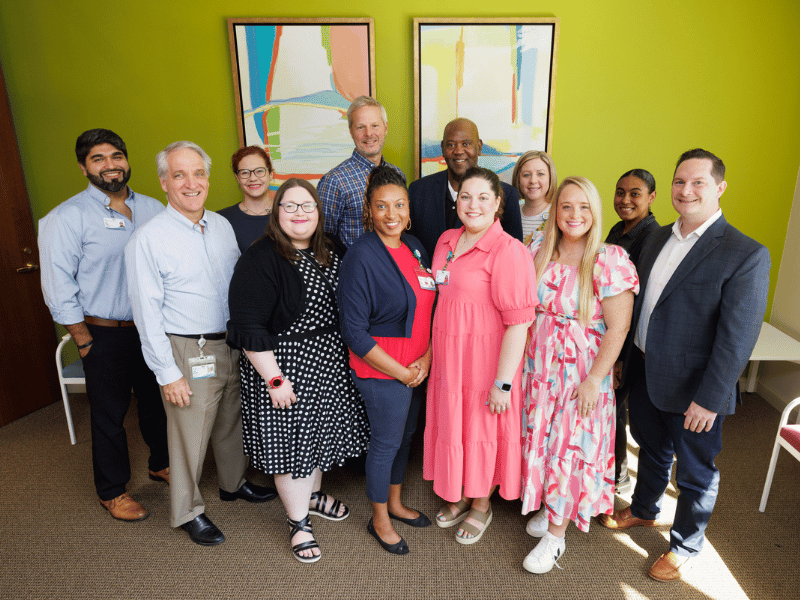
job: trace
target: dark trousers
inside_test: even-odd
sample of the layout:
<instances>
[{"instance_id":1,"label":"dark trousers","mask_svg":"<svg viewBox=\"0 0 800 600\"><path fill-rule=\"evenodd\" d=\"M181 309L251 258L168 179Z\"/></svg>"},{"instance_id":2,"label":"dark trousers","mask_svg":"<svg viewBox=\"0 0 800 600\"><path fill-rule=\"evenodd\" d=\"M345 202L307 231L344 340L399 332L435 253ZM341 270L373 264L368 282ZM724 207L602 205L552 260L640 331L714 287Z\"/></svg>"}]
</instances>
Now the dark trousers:
<instances>
[{"instance_id":1,"label":"dark trousers","mask_svg":"<svg viewBox=\"0 0 800 600\"><path fill-rule=\"evenodd\" d=\"M373 503L387 503L390 485L397 485L403 482L422 397L420 387L410 389L397 380L389 380L368 378L362 379L350 372L364 400L370 425L371 436L366 461L366 485L367 497Z\"/></svg>"},{"instance_id":2,"label":"dark trousers","mask_svg":"<svg viewBox=\"0 0 800 600\"><path fill-rule=\"evenodd\" d=\"M619 482L628 475L628 469L627 450L628 440L626 427L628 423L628 409L627 409L629 390L629 386L624 385L615 391L616 411L616 427L614 451L615 453L615 482Z\"/></svg>"},{"instance_id":3,"label":"dark trousers","mask_svg":"<svg viewBox=\"0 0 800 600\"><path fill-rule=\"evenodd\" d=\"M637 372L631 384L629 403L631 434L640 447L637 480L633 495L631 509L634 516L645 519L656 519L660 513L664 493L669 483L674 455L677 459L676 480L679 492L675 517L671 530L670 550L680 556L693 556L702 549L705 531L716 501L719 484L719 472L714 463L715 458L721 449L721 427L724 416L718 415L711 430L698 433L684 429L685 415L663 411L654 406L648 394L643 369Z\"/></svg>"},{"instance_id":4,"label":"dark trousers","mask_svg":"<svg viewBox=\"0 0 800 600\"><path fill-rule=\"evenodd\" d=\"M166 468L169 464L165 414L158 384L153 373L147 366L142 355L140 338L135 327L105 327L86 324L93 338L93 343L83 361L88 399L90 405L93 465L96 490L101 500L110 500L124 493L131 474L126 431L124 427L124 420L130 405L132 388L137 401L140 432L150 450L149 469L155 471Z\"/></svg>"}]
</instances>

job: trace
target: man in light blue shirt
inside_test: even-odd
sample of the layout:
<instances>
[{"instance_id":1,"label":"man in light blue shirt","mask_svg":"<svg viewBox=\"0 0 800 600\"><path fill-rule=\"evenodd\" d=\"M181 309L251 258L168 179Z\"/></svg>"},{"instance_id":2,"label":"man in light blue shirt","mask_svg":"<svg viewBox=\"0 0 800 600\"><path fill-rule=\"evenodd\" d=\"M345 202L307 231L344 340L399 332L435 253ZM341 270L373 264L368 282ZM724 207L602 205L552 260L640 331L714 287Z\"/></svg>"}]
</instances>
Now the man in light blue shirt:
<instances>
[{"instance_id":1,"label":"man in light blue shirt","mask_svg":"<svg viewBox=\"0 0 800 600\"><path fill-rule=\"evenodd\" d=\"M144 357L161 386L168 423L167 427L171 462L170 506L172 527L182 527L194 542L203 545L217 545L226 538L207 516L199 485L207 446L211 443L216 461L221 499L263 502L276 497L276 490L250 484L243 476L249 462L243 452L239 370L239 352L226 346L225 335L228 317L228 287L239 252L233 229L224 217L205 209L211 160L201 147L184 140L167 146L156 158L160 183L168 198L167 208L133 236L124 251L133 316L141 335Z\"/></svg>"},{"instance_id":2,"label":"man in light blue shirt","mask_svg":"<svg viewBox=\"0 0 800 600\"><path fill-rule=\"evenodd\" d=\"M76 153L81 172L90 180L87 189L59 205L39 222L39 241L43 295L54 320L65 326L77 344L85 372L87 393L90 405L94 482L101 502L115 518L132 522L146 518L149 512L125 492L131 474L126 433L123 424L131 399L131 388L137 398L140 431L150 449L149 470L152 479L169 481L166 419L157 381L143 359L138 332L134 326L127 286L123 250L134 231L163 210L164 206L155 199L133 192L127 185L131 173L124 140L108 129L92 129L77 138Z\"/></svg>"},{"instance_id":3,"label":"man in light blue shirt","mask_svg":"<svg viewBox=\"0 0 800 600\"><path fill-rule=\"evenodd\" d=\"M318 185L318 192L322 202L325 221L325 231L338 236L348 248L364 231L362 216L367 178L373 168L384 164L393 168L405 178L399 168L385 161L382 152L388 130L387 116L384 107L370 96L360 96L353 101L347 111L349 129L355 145L352 156L334 168L321 178Z\"/></svg>"}]
</instances>

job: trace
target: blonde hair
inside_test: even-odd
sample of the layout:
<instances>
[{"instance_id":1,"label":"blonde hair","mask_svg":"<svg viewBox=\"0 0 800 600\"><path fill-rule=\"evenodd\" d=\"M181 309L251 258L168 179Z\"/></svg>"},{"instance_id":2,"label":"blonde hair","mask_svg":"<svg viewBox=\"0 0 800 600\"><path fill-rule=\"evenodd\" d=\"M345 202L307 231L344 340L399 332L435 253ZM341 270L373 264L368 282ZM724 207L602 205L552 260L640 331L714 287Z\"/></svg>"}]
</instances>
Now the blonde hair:
<instances>
[{"instance_id":1,"label":"blonde hair","mask_svg":"<svg viewBox=\"0 0 800 600\"><path fill-rule=\"evenodd\" d=\"M578 268L578 284L579 288L578 317L581 324L585 327L592 318L594 310L594 267L597 253L602 245L602 213L601 200L597 189L587 178L572 176L564 179L561 183L555 196L555 201L551 202L548 218L545 223L544 238L536 255L534 263L536 270L537 281L540 281L545 269L557 254L559 243L563 235L557 224L558 199L566 186L573 185L579 188L587 198L593 221L589 231L586 235L587 241L585 249Z\"/></svg>"},{"instance_id":2,"label":"blonde hair","mask_svg":"<svg viewBox=\"0 0 800 600\"><path fill-rule=\"evenodd\" d=\"M521 170L524 164L531 160L538 158L546 164L549 174L549 189L545 195L545 199L548 204L552 204L553 199L556 197L557 181L556 169L553 161L549 154L545 152L536 150L532 150L521 155L516 163L512 173L512 184L518 191L521 199L524 200L525 196L520 183Z\"/></svg>"}]
</instances>

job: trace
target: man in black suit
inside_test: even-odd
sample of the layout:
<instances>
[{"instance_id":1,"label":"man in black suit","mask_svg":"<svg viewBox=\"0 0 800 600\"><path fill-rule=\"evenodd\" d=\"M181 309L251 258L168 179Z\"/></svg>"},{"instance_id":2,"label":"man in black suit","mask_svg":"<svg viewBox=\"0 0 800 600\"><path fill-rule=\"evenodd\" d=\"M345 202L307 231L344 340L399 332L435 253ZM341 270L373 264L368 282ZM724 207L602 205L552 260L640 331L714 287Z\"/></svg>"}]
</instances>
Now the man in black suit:
<instances>
[{"instance_id":1,"label":"man in black suit","mask_svg":"<svg viewBox=\"0 0 800 600\"><path fill-rule=\"evenodd\" d=\"M721 448L721 425L725 415L732 414L740 399L738 380L757 340L766 307L770 264L768 250L727 223L720 209L720 197L726 188L724 164L716 155L698 148L684 153L678 161L672 184L672 205L681 217L673 224L661 228L649 236L639 259L641 291L636 299L623 377L631 377L629 403L631 434L640 446L638 478L630 507L600 517L601 525L614 529L655 525L670 477L674 454L677 458L676 482L680 492L670 538L670 549L650 567L649 576L660 581L678 580L687 561L702 549L704 534L716 500L720 477L714 461Z\"/></svg>"},{"instance_id":2,"label":"man in black suit","mask_svg":"<svg viewBox=\"0 0 800 600\"><path fill-rule=\"evenodd\" d=\"M410 233L420 240L428 253L432 258L437 240L445 230L463 226L456 213L456 195L461 177L470 168L476 166L483 147L476 124L467 119L459 118L450 122L445 128L441 146L447 169L421 178L410 185L409 189L411 226ZM501 182L504 201L504 210L501 222L504 230L512 236L522 241L522 228L518 192L514 187Z\"/></svg>"}]
</instances>

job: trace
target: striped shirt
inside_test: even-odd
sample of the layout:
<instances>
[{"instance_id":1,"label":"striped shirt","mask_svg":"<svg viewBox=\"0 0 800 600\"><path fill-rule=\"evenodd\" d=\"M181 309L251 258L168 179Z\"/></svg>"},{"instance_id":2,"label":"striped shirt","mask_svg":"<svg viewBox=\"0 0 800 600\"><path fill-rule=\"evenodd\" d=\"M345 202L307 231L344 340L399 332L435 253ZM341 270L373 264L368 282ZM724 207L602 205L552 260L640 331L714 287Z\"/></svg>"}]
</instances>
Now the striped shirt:
<instances>
[{"instance_id":1,"label":"striped shirt","mask_svg":"<svg viewBox=\"0 0 800 600\"><path fill-rule=\"evenodd\" d=\"M322 203L325 222L325 231L337 235L347 248L364 232L363 217L364 194L366 189L367 177L375 166L372 162L354 150L352 156L330 171L320 179L317 188ZM387 165L398 171L405 181L405 177L400 169L381 158L381 166Z\"/></svg>"},{"instance_id":2,"label":"striped shirt","mask_svg":"<svg viewBox=\"0 0 800 600\"><path fill-rule=\"evenodd\" d=\"M175 362L167 333L184 334L202 334L224 332L229 318L228 289L234 266L240 254L233 229L225 218L206 209L199 223L195 224L168 204L164 211L135 233L125 249L125 260L133 317L140 334L145 359L161 386L181 379L182 374Z\"/></svg>"}]
</instances>

